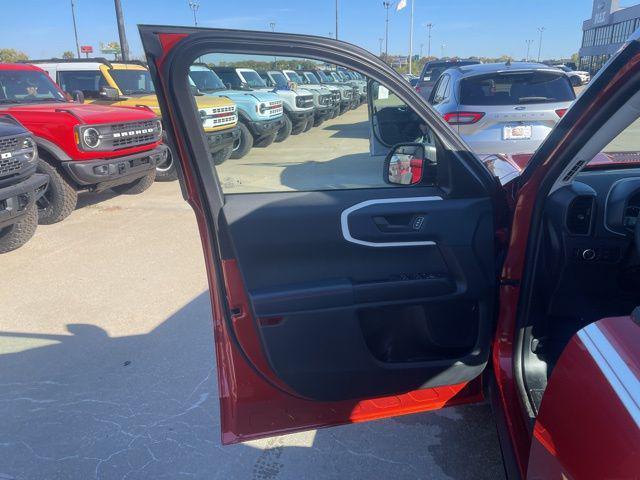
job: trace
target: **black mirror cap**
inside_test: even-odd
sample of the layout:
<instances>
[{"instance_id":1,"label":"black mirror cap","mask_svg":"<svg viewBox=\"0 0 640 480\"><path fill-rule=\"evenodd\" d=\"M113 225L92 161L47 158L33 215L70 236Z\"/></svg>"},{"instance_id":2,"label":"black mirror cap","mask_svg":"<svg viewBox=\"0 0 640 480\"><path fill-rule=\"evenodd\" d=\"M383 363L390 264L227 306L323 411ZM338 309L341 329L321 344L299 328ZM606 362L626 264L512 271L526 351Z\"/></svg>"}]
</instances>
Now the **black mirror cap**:
<instances>
[{"instance_id":1,"label":"black mirror cap","mask_svg":"<svg viewBox=\"0 0 640 480\"><path fill-rule=\"evenodd\" d=\"M72 97L76 103L82 104L85 102L85 98L84 93L80 90L74 90L71 94Z\"/></svg>"},{"instance_id":2,"label":"black mirror cap","mask_svg":"<svg viewBox=\"0 0 640 480\"><path fill-rule=\"evenodd\" d=\"M424 176L426 164L426 150L423 144L415 142L413 143L402 143L396 144L390 149L385 158L383 169L383 179L386 184L393 185L401 185L407 187L419 185L422 183ZM413 149L419 153L421 161L420 177L414 182L408 184L404 184L391 181L389 177L389 170L391 161L394 155L398 153L403 153L402 149Z\"/></svg>"}]
</instances>

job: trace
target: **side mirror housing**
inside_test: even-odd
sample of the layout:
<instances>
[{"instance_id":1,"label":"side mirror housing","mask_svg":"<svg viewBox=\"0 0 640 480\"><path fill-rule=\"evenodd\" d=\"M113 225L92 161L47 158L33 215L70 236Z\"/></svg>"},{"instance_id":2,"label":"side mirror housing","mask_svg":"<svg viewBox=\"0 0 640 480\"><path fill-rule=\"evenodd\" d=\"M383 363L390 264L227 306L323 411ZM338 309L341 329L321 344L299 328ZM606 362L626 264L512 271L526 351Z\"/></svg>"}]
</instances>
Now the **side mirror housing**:
<instances>
[{"instance_id":1,"label":"side mirror housing","mask_svg":"<svg viewBox=\"0 0 640 480\"><path fill-rule=\"evenodd\" d=\"M424 174L426 157L424 144L416 143L407 143L405 144L396 144L389 152L384 163L384 179L385 183L395 185L413 185L421 183Z\"/></svg>"},{"instance_id":2,"label":"side mirror housing","mask_svg":"<svg viewBox=\"0 0 640 480\"><path fill-rule=\"evenodd\" d=\"M120 97L119 92L116 88L110 87L102 87L99 93L101 98L108 100L118 100Z\"/></svg>"},{"instance_id":3,"label":"side mirror housing","mask_svg":"<svg viewBox=\"0 0 640 480\"><path fill-rule=\"evenodd\" d=\"M190 84L190 88L191 94L195 96L199 96L203 95L199 90L196 85Z\"/></svg>"},{"instance_id":4,"label":"side mirror housing","mask_svg":"<svg viewBox=\"0 0 640 480\"><path fill-rule=\"evenodd\" d=\"M82 104L85 102L85 98L84 93L80 90L74 90L71 94L72 97L75 102Z\"/></svg>"}]
</instances>

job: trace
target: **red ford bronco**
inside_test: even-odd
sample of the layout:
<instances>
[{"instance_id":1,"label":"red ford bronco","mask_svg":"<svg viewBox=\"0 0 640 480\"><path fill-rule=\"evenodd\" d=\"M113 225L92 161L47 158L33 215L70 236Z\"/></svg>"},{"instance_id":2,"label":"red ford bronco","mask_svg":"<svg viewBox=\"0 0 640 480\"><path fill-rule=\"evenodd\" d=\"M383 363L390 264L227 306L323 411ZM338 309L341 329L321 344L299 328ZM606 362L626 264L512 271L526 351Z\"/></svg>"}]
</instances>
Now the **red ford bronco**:
<instances>
[{"instance_id":1,"label":"red ford bronco","mask_svg":"<svg viewBox=\"0 0 640 480\"><path fill-rule=\"evenodd\" d=\"M48 189L37 202L40 224L51 224L63 220L75 209L79 190L101 191L110 188L119 193L134 194L144 192L155 180L155 166L166 154L166 147L161 145L162 129L159 118L147 107L114 107L84 104L81 92L75 93L75 103L57 86L43 70L32 65L18 64L0 64L0 112L10 114L32 132L38 148L39 159L38 172L48 174L50 178Z\"/></svg>"}]
</instances>

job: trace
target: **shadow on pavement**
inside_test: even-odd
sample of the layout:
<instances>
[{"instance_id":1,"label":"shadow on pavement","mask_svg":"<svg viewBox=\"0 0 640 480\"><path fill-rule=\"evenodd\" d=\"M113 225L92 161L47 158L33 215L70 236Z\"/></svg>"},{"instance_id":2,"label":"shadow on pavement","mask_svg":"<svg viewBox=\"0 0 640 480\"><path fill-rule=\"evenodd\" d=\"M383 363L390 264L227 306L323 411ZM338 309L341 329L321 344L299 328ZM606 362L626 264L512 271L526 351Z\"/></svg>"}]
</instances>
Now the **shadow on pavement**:
<instances>
[{"instance_id":1,"label":"shadow on pavement","mask_svg":"<svg viewBox=\"0 0 640 480\"><path fill-rule=\"evenodd\" d=\"M331 135L331 138L342 138L369 139L369 121L361 121L363 122L326 125L318 127L330 131L334 131L335 133Z\"/></svg>"},{"instance_id":2,"label":"shadow on pavement","mask_svg":"<svg viewBox=\"0 0 640 480\"><path fill-rule=\"evenodd\" d=\"M414 415L396 419L289 435L222 448L219 439L219 410L208 292L203 292L147 334L114 337L95 325L68 324L69 336L0 331L0 364L0 479L175 479L186 478L211 479L390 478L501 478L502 470L493 423L487 406L453 408L444 413Z\"/></svg>"}]
</instances>

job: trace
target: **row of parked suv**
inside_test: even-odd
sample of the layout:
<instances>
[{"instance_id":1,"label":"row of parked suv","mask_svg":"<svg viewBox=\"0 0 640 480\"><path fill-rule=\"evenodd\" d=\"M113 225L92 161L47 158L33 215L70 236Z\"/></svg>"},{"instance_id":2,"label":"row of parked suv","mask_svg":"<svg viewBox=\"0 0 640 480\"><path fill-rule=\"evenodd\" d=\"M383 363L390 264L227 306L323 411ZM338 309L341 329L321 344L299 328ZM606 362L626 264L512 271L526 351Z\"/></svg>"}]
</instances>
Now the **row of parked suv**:
<instances>
[{"instance_id":1,"label":"row of parked suv","mask_svg":"<svg viewBox=\"0 0 640 480\"><path fill-rule=\"evenodd\" d=\"M111 189L118 193L136 194L145 191L156 180L176 180L177 173L171 149L166 145L158 103L148 71L142 63L112 63L102 59L68 61L50 60L32 61L28 64L0 64L0 254L18 248L32 237L38 224L51 224L64 220L76 208L78 191L99 191ZM196 64L191 67L190 82L214 164L243 157L254 147L264 147L305 131L360 105L366 98L366 82L358 73L335 70L264 70L228 67L212 68L205 64Z\"/></svg>"}]
</instances>

